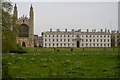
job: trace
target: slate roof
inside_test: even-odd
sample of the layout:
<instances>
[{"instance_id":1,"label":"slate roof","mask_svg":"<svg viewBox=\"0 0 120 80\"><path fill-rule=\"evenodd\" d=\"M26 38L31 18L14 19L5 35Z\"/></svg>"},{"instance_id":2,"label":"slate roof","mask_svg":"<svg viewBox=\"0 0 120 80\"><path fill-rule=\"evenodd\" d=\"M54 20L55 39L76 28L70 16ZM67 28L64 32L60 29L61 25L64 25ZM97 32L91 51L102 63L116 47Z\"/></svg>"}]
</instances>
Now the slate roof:
<instances>
[{"instance_id":1,"label":"slate roof","mask_svg":"<svg viewBox=\"0 0 120 80\"><path fill-rule=\"evenodd\" d=\"M59 35L64 35L64 34L68 35L72 34L77 35L81 35L79 34L84 35L110 35L110 33L108 32L85 32L73 31L66 31L68 32L63 31L57 32L59 31L51 31L53 32L48 31L46 32L42 32L45 34L47 34L56 35L54 34Z\"/></svg>"}]
</instances>

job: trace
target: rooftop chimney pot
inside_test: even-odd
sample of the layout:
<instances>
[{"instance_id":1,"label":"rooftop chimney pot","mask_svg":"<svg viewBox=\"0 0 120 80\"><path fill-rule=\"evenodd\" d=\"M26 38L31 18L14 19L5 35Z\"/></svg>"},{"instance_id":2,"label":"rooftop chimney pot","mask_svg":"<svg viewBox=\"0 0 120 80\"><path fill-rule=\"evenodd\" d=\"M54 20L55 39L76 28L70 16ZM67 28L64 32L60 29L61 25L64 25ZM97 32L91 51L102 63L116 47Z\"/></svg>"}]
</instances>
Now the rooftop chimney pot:
<instances>
[{"instance_id":1,"label":"rooftop chimney pot","mask_svg":"<svg viewBox=\"0 0 120 80\"><path fill-rule=\"evenodd\" d=\"M50 32L52 32L52 29L50 29Z\"/></svg>"},{"instance_id":2,"label":"rooftop chimney pot","mask_svg":"<svg viewBox=\"0 0 120 80\"><path fill-rule=\"evenodd\" d=\"M65 29L65 32L67 32L67 29Z\"/></svg>"},{"instance_id":3,"label":"rooftop chimney pot","mask_svg":"<svg viewBox=\"0 0 120 80\"><path fill-rule=\"evenodd\" d=\"M77 30L80 32L81 32L81 29Z\"/></svg>"},{"instance_id":4,"label":"rooftop chimney pot","mask_svg":"<svg viewBox=\"0 0 120 80\"><path fill-rule=\"evenodd\" d=\"M103 32L103 29L101 29L101 32Z\"/></svg>"},{"instance_id":5,"label":"rooftop chimney pot","mask_svg":"<svg viewBox=\"0 0 120 80\"><path fill-rule=\"evenodd\" d=\"M74 31L74 29L71 30Z\"/></svg>"},{"instance_id":6,"label":"rooftop chimney pot","mask_svg":"<svg viewBox=\"0 0 120 80\"><path fill-rule=\"evenodd\" d=\"M61 30L57 29L58 32L61 32L59 31Z\"/></svg>"},{"instance_id":7,"label":"rooftop chimney pot","mask_svg":"<svg viewBox=\"0 0 120 80\"><path fill-rule=\"evenodd\" d=\"M89 29L87 29L87 32L89 32Z\"/></svg>"}]
</instances>

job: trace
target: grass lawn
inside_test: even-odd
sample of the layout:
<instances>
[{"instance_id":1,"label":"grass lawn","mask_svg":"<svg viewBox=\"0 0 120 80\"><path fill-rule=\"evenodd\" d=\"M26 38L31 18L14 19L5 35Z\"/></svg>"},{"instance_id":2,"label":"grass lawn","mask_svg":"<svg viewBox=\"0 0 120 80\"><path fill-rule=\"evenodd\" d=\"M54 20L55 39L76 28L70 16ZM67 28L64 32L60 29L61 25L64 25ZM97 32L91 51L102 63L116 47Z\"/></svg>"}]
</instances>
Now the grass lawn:
<instances>
[{"instance_id":1,"label":"grass lawn","mask_svg":"<svg viewBox=\"0 0 120 80\"><path fill-rule=\"evenodd\" d=\"M34 51L34 48L26 48L24 49L28 51L28 53L22 54L9 54L3 55L3 64L6 60L7 62L8 63L3 66L4 69L3 70L4 72L6 68L5 67L7 64L8 75L13 78L118 78L119 76L119 72L120 68L118 64L118 50L116 47L113 51L113 48L106 48L108 49L100 48L85 48L85 51L83 51L83 48L73 48L73 51L70 51L70 48L58 48L55 50L59 49L61 51L55 51L54 53L54 48L37 48L37 51Z\"/></svg>"}]
</instances>

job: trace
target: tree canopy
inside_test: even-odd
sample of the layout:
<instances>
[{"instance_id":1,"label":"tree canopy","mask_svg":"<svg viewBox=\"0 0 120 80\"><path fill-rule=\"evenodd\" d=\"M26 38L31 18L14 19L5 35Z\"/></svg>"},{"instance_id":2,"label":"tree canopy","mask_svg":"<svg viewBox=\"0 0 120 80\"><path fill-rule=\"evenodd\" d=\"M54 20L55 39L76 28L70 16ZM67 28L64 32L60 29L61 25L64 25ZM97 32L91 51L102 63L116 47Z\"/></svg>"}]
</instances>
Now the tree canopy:
<instances>
[{"instance_id":1,"label":"tree canopy","mask_svg":"<svg viewBox=\"0 0 120 80\"><path fill-rule=\"evenodd\" d=\"M3 2L2 5L2 50L4 53L12 51L16 51L20 49L21 49L20 46L17 45L16 40L17 35L18 37L19 31L19 25L17 24L16 23L17 18L14 16L10 14L12 10L12 4L9 2Z\"/></svg>"}]
</instances>

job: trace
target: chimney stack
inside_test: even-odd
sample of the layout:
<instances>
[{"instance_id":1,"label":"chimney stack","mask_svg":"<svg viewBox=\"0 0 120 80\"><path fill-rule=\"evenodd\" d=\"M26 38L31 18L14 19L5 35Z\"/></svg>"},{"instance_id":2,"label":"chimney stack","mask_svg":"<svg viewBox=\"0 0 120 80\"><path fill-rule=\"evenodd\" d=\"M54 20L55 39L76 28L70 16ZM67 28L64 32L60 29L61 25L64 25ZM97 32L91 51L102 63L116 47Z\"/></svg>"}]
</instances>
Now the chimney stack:
<instances>
[{"instance_id":1,"label":"chimney stack","mask_svg":"<svg viewBox=\"0 0 120 80\"><path fill-rule=\"evenodd\" d=\"M60 32L59 28L58 30L57 28L57 32Z\"/></svg>"},{"instance_id":2,"label":"chimney stack","mask_svg":"<svg viewBox=\"0 0 120 80\"><path fill-rule=\"evenodd\" d=\"M50 29L50 32L52 32L52 29Z\"/></svg>"},{"instance_id":3,"label":"chimney stack","mask_svg":"<svg viewBox=\"0 0 120 80\"><path fill-rule=\"evenodd\" d=\"M74 29L71 30L74 31Z\"/></svg>"},{"instance_id":4,"label":"chimney stack","mask_svg":"<svg viewBox=\"0 0 120 80\"><path fill-rule=\"evenodd\" d=\"M65 29L65 32L67 32L67 29Z\"/></svg>"},{"instance_id":5,"label":"chimney stack","mask_svg":"<svg viewBox=\"0 0 120 80\"><path fill-rule=\"evenodd\" d=\"M107 29L105 27L105 32L107 32Z\"/></svg>"},{"instance_id":6,"label":"chimney stack","mask_svg":"<svg viewBox=\"0 0 120 80\"><path fill-rule=\"evenodd\" d=\"M87 32L89 32L89 29L87 29Z\"/></svg>"},{"instance_id":7,"label":"chimney stack","mask_svg":"<svg viewBox=\"0 0 120 80\"><path fill-rule=\"evenodd\" d=\"M103 29L101 29L101 32L103 32Z\"/></svg>"},{"instance_id":8,"label":"chimney stack","mask_svg":"<svg viewBox=\"0 0 120 80\"><path fill-rule=\"evenodd\" d=\"M77 30L80 32L81 32L81 29Z\"/></svg>"},{"instance_id":9,"label":"chimney stack","mask_svg":"<svg viewBox=\"0 0 120 80\"><path fill-rule=\"evenodd\" d=\"M110 33L110 30L108 28L108 33Z\"/></svg>"},{"instance_id":10,"label":"chimney stack","mask_svg":"<svg viewBox=\"0 0 120 80\"><path fill-rule=\"evenodd\" d=\"M96 32L96 29L94 29L94 32Z\"/></svg>"}]
</instances>

